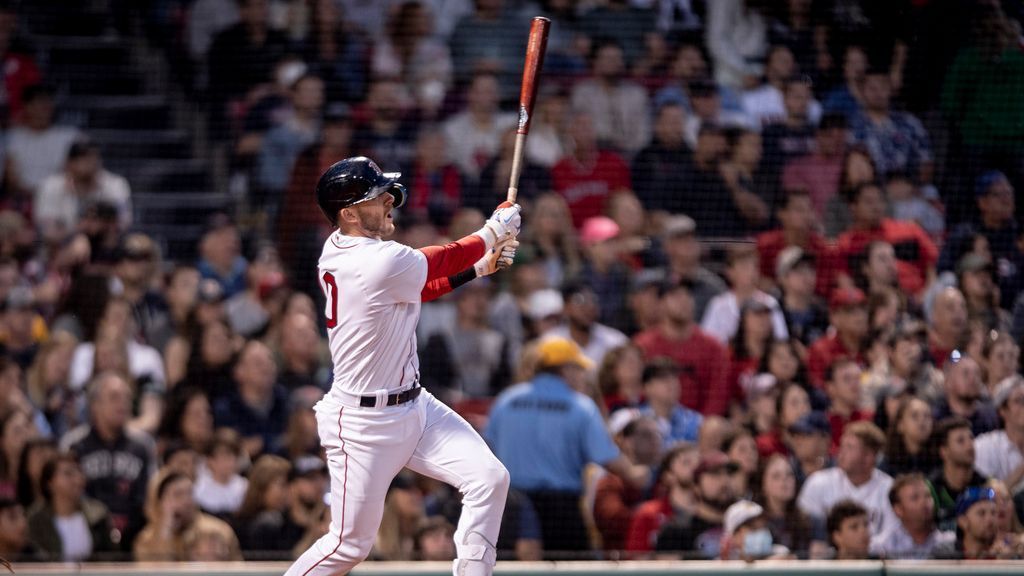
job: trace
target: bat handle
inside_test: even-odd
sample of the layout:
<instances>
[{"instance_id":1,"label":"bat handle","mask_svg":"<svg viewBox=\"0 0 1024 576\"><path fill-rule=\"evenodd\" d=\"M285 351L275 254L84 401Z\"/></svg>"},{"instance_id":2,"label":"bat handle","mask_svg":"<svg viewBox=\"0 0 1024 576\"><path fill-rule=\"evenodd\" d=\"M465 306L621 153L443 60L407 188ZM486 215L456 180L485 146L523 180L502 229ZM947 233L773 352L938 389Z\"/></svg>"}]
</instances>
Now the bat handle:
<instances>
[{"instance_id":1,"label":"bat handle","mask_svg":"<svg viewBox=\"0 0 1024 576\"><path fill-rule=\"evenodd\" d=\"M523 163L524 149L526 137L526 133L517 133L514 146L514 150L507 197L507 201L512 204L516 203L518 191L518 186Z\"/></svg>"}]
</instances>

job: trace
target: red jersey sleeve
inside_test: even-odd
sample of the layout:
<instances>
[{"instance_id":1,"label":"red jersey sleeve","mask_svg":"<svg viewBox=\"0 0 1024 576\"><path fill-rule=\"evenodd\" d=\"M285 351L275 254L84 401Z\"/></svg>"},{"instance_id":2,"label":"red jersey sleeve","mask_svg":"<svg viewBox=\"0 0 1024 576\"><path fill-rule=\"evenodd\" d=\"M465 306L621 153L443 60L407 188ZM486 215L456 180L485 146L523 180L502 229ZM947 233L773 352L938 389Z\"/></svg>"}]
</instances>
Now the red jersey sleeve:
<instances>
[{"instance_id":1,"label":"red jersey sleeve","mask_svg":"<svg viewBox=\"0 0 1024 576\"><path fill-rule=\"evenodd\" d=\"M484 256L486 245L481 237L474 235L469 235L455 242L440 246L428 246L419 250L426 256L427 264L427 276L426 281L428 286L432 280L443 279L463 271L471 266Z\"/></svg>"}]
</instances>

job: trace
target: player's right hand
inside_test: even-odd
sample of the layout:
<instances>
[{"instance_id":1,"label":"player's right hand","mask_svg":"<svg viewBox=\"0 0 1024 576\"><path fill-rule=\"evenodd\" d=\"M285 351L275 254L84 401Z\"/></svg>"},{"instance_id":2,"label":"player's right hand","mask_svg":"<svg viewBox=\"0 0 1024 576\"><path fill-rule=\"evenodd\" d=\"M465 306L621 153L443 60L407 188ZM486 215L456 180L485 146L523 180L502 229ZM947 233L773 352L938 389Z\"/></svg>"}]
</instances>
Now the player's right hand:
<instances>
[{"instance_id":1,"label":"player's right hand","mask_svg":"<svg viewBox=\"0 0 1024 576\"><path fill-rule=\"evenodd\" d=\"M521 227L520 205L516 204L510 204L506 202L499 206L492 214L490 218L486 221L485 225L496 237L494 242L491 246L508 239L517 237Z\"/></svg>"}]
</instances>

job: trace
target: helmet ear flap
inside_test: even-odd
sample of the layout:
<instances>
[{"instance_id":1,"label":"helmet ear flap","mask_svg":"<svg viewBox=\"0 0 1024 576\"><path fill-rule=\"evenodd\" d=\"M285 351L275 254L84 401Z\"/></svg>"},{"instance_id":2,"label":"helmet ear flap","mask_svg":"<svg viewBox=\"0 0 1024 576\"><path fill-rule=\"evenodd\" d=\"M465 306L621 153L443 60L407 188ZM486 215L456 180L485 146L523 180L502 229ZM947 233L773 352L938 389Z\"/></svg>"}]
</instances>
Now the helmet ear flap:
<instances>
[{"instance_id":1,"label":"helmet ear flap","mask_svg":"<svg viewBox=\"0 0 1024 576\"><path fill-rule=\"evenodd\" d=\"M394 202L393 207L396 208L403 206L407 199L408 194L406 188L401 184L396 182L391 185L388 191L394 198Z\"/></svg>"}]
</instances>

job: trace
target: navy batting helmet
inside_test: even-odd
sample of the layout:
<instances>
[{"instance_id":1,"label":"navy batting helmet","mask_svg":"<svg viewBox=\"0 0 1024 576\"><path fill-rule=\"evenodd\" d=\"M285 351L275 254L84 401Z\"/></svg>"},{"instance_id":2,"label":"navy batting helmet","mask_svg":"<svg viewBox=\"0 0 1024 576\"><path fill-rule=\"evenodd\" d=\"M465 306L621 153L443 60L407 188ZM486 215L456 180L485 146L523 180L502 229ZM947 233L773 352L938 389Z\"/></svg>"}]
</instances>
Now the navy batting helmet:
<instances>
[{"instance_id":1,"label":"navy batting helmet","mask_svg":"<svg viewBox=\"0 0 1024 576\"><path fill-rule=\"evenodd\" d=\"M402 207L406 198L406 189L396 181L402 175L396 172L390 173L383 173L375 162L365 157L359 156L339 161L326 170L319 180L316 189L317 203L332 225L337 225L337 213L343 208L379 197L382 193L390 193L394 198L394 207Z\"/></svg>"}]
</instances>

